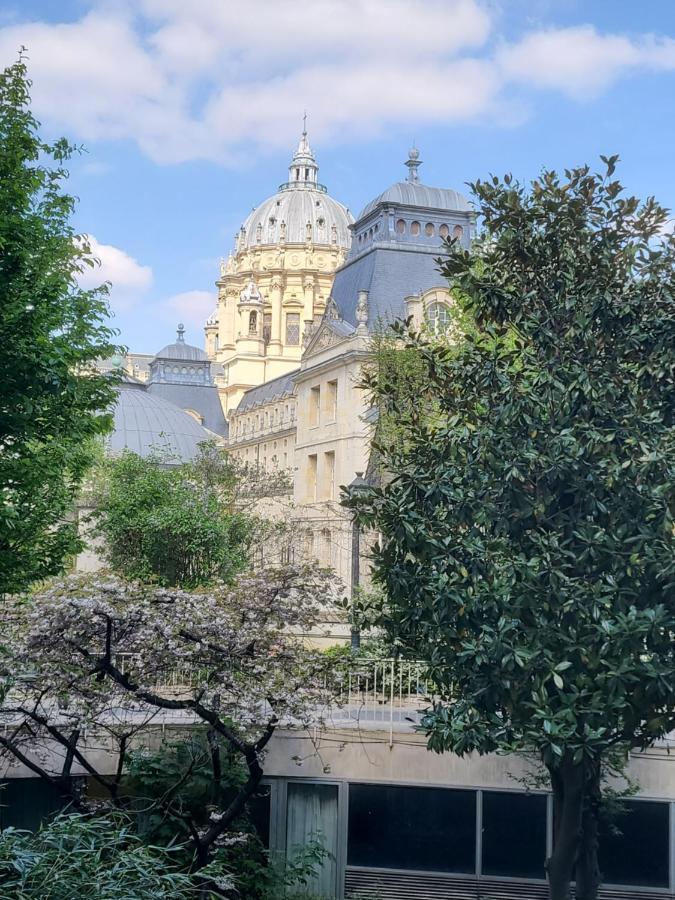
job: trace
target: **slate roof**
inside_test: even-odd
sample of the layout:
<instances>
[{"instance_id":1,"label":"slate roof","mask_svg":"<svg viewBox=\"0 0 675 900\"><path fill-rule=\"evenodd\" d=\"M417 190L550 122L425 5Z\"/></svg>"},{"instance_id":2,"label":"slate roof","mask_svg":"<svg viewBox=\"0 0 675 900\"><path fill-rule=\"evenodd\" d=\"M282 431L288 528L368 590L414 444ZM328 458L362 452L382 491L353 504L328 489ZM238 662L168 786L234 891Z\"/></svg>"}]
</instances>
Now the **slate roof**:
<instances>
[{"instance_id":1,"label":"slate roof","mask_svg":"<svg viewBox=\"0 0 675 900\"><path fill-rule=\"evenodd\" d=\"M190 415L167 400L150 394L142 383L127 377L117 388L117 400L113 411L114 429L106 439L107 451L112 454L117 454L127 449L143 457L147 457L156 453L172 457L171 461L178 463L191 460L198 455L200 443L213 438L213 434L203 427Z\"/></svg>"},{"instance_id":2,"label":"slate roof","mask_svg":"<svg viewBox=\"0 0 675 900\"><path fill-rule=\"evenodd\" d=\"M404 181L394 183L365 206L357 219L365 218L381 204L410 206L431 209L460 211L469 212L473 210L471 203L461 194L453 189L438 188L419 183Z\"/></svg>"},{"instance_id":3,"label":"slate roof","mask_svg":"<svg viewBox=\"0 0 675 900\"><path fill-rule=\"evenodd\" d=\"M252 388L245 392L237 407L237 413L242 412L268 402L288 396L292 394L294 389L293 378L300 371L299 368L291 371L283 375Z\"/></svg>"},{"instance_id":4,"label":"slate roof","mask_svg":"<svg viewBox=\"0 0 675 900\"><path fill-rule=\"evenodd\" d=\"M228 425L224 415L217 388L214 384L201 385L197 384L183 384L153 381L148 386L147 390L151 395L162 398L179 407L183 410L192 409L200 414L203 418L203 426L213 432L226 438L228 434Z\"/></svg>"}]
</instances>

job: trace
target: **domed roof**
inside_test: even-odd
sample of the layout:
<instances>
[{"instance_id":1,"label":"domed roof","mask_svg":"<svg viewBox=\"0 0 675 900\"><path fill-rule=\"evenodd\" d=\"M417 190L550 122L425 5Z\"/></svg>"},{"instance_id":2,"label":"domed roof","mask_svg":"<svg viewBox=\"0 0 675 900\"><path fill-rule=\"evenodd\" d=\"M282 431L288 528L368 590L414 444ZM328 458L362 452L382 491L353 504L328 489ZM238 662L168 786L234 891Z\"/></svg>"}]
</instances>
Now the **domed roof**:
<instances>
[{"instance_id":1,"label":"domed roof","mask_svg":"<svg viewBox=\"0 0 675 900\"><path fill-rule=\"evenodd\" d=\"M177 329L177 339L174 343L167 345L155 355L155 358L182 360L203 361L208 359L207 353L199 347L192 345L186 343L184 339L184 326L180 322Z\"/></svg>"},{"instance_id":2,"label":"domed roof","mask_svg":"<svg viewBox=\"0 0 675 900\"><path fill-rule=\"evenodd\" d=\"M172 403L148 392L142 383L126 377L117 387L117 401L113 411L114 425L113 430L106 439L107 451L112 454L118 454L127 449L143 457L166 454L170 462L181 463L192 459L199 454L199 443L212 439L214 435L201 426L192 416Z\"/></svg>"},{"instance_id":3,"label":"domed roof","mask_svg":"<svg viewBox=\"0 0 675 900\"><path fill-rule=\"evenodd\" d=\"M354 220L348 209L328 194L326 187L318 183L318 166L308 141L307 134L304 130L298 146L289 166L289 180L281 185L277 193L266 200L253 210L242 225L236 240L236 250L262 245L303 244L309 239L318 244L334 245L347 250L352 242L349 226Z\"/></svg>"},{"instance_id":4,"label":"domed roof","mask_svg":"<svg viewBox=\"0 0 675 900\"><path fill-rule=\"evenodd\" d=\"M468 212L474 209L469 201L460 193L452 189L430 187L421 183L413 183L405 181L393 184L364 207L359 216L359 220L365 217L381 204L401 205Z\"/></svg>"}]
</instances>

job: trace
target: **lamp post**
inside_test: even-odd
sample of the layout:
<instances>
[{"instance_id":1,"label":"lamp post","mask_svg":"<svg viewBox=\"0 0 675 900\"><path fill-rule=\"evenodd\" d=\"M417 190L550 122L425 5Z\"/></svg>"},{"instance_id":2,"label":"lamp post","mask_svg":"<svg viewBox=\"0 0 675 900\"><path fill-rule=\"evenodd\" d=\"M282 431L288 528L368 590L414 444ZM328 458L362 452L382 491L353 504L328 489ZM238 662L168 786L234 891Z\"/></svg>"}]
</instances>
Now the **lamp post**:
<instances>
[{"instance_id":1,"label":"lamp post","mask_svg":"<svg viewBox=\"0 0 675 900\"><path fill-rule=\"evenodd\" d=\"M360 628L354 614L360 580L360 527L357 520L357 514L355 513L352 520L352 544L351 567L351 603L352 611L351 634L351 649L354 654L360 649ZM369 486L363 477L363 472L357 472L355 477L348 487L349 497L356 497L368 490Z\"/></svg>"}]
</instances>

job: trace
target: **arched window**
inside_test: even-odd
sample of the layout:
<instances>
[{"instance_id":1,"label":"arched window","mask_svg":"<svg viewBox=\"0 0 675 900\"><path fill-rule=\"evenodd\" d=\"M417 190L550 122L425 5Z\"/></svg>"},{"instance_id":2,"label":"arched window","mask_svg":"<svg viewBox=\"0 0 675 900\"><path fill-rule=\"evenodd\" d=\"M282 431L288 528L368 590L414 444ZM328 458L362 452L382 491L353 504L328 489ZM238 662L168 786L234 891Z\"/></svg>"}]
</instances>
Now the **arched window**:
<instances>
[{"instance_id":1,"label":"arched window","mask_svg":"<svg viewBox=\"0 0 675 900\"><path fill-rule=\"evenodd\" d=\"M425 225L425 232L426 236L430 237L434 235L435 231L435 227L433 223L429 222Z\"/></svg>"},{"instance_id":2,"label":"arched window","mask_svg":"<svg viewBox=\"0 0 675 900\"><path fill-rule=\"evenodd\" d=\"M257 311L254 310L249 313L249 334L253 335L257 334Z\"/></svg>"},{"instance_id":3,"label":"arched window","mask_svg":"<svg viewBox=\"0 0 675 900\"><path fill-rule=\"evenodd\" d=\"M411 235L415 236L419 235L421 230L421 224L417 221L413 221L410 227L410 231Z\"/></svg>"},{"instance_id":4,"label":"arched window","mask_svg":"<svg viewBox=\"0 0 675 900\"><path fill-rule=\"evenodd\" d=\"M449 234L449 228L447 224L442 224L439 229L439 236L444 239L448 238Z\"/></svg>"},{"instance_id":5,"label":"arched window","mask_svg":"<svg viewBox=\"0 0 675 900\"><path fill-rule=\"evenodd\" d=\"M462 239L463 235L463 227L459 224L454 227L453 232L453 237L458 241Z\"/></svg>"},{"instance_id":6,"label":"arched window","mask_svg":"<svg viewBox=\"0 0 675 900\"><path fill-rule=\"evenodd\" d=\"M406 227L406 222L402 219L398 219L395 227L397 234L401 234L405 233Z\"/></svg>"},{"instance_id":7,"label":"arched window","mask_svg":"<svg viewBox=\"0 0 675 900\"><path fill-rule=\"evenodd\" d=\"M426 314L427 321L430 328L435 331L443 331L447 329L450 324L450 312L449 307L444 303L436 302L431 304L427 307Z\"/></svg>"}]
</instances>

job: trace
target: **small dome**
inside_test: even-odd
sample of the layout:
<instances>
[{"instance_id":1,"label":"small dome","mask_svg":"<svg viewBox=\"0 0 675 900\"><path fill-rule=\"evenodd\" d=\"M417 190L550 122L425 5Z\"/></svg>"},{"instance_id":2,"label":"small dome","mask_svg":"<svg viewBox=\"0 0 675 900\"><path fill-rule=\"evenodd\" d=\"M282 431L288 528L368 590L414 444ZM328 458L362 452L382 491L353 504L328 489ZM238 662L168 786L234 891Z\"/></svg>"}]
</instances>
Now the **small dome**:
<instances>
[{"instance_id":1,"label":"small dome","mask_svg":"<svg viewBox=\"0 0 675 900\"><path fill-rule=\"evenodd\" d=\"M184 339L184 325L180 323L177 329L177 339L174 343L167 345L155 355L154 359L168 359L181 360L204 361L208 359L207 353L199 347L192 345L186 343Z\"/></svg>"},{"instance_id":2,"label":"small dome","mask_svg":"<svg viewBox=\"0 0 675 900\"><path fill-rule=\"evenodd\" d=\"M159 454L171 457L170 462L181 463L195 458L199 452L199 444L213 438L213 434L201 426L191 415L168 401L148 393L144 385L134 380L126 379L117 386L117 400L113 412L114 424L113 431L106 437L107 451L113 455L129 450L143 457Z\"/></svg>"},{"instance_id":3,"label":"small dome","mask_svg":"<svg viewBox=\"0 0 675 900\"><path fill-rule=\"evenodd\" d=\"M396 182L365 206L359 216L360 220L372 212L380 205L387 204L402 206L422 207L442 210L467 212L473 210L472 205L463 195L452 189L430 187L419 182L415 183L407 181L403 182Z\"/></svg>"}]
</instances>

